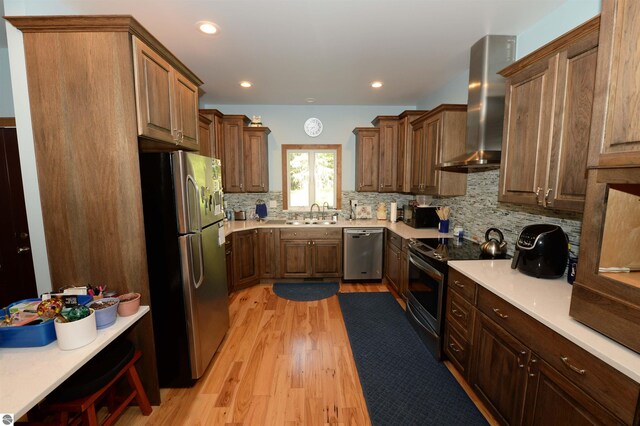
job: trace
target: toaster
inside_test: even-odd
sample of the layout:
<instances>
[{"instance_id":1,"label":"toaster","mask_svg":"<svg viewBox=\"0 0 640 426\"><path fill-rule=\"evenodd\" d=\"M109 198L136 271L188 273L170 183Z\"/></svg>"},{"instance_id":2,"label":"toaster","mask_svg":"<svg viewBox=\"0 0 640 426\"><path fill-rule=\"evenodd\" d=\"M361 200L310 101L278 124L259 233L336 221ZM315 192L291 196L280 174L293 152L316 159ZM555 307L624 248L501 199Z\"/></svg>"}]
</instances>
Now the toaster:
<instances>
[{"instance_id":1,"label":"toaster","mask_svg":"<svg viewBox=\"0 0 640 426\"><path fill-rule=\"evenodd\" d=\"M536 224L525 226L520 233L516 243L514 255L511 266L512 269L517 269L524 274L538 278L557 278L563 276L568 264L569 251L568 250L568 240L566 235L562 228L556 225L546 224Z\"/></svg>"}]
</instances>

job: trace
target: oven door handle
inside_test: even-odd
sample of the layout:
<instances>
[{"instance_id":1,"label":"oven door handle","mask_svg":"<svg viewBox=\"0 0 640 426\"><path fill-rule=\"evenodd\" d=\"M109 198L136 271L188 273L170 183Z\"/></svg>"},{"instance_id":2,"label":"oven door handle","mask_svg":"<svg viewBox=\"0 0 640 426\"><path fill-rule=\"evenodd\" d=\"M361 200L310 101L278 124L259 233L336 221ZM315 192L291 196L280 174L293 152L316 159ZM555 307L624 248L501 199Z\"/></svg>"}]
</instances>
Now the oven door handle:
<instances>
[{"instance_id":1,"label":"oven door handle","mask_svg":"<svg viewBox=\"0 0 640 426\"><path fill-rule=\"evenodd\" d=\"M419 269L426 273L430 276L436 280L440 282L443 280L444 276L442 273L418 257L411 253L409 253L409 261Z\"/></svg>"}]
</instances>

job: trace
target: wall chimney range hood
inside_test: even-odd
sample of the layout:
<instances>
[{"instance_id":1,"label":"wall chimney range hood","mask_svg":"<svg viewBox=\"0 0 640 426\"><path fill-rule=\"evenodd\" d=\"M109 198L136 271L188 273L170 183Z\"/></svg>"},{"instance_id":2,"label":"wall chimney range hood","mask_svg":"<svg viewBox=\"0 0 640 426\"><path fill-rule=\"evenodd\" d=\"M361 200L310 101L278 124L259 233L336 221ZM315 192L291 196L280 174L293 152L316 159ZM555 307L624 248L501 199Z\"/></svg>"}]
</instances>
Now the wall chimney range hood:
<instances>
[{"instance_id":1,"label":"wall chimney range hood","mask_svg":"<svg viewBox=\"0 0 640 426\"><path fill-rule=\"evenodd\" d=\"M516 36L486 35L472 46L470 52L469 86L467 120L466 153L438 165L442 170L466 172L472 169L494 169L499 167L501 156L505 91L505 79L496 73L515 61Z\"/></svg>"}]
</instances>

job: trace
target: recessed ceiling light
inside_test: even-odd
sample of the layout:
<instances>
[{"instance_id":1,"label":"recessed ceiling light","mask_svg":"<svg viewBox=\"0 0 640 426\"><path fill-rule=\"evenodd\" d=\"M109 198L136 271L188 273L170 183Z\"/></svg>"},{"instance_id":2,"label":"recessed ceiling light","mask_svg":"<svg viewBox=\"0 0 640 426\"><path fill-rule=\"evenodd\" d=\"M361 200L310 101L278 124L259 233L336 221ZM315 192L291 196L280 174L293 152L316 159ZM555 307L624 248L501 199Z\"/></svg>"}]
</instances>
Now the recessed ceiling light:
<instances>
[{"instance_id":1,"label":"recessed ceiling light","mask_svg":"<svg viewBox=\"0 0 640 426\"><path fill-rule=\"evenodd\" d=\"M305 101L308 103L315 103L316 99L312 97L308 97L310 98L306 98Z\"/></svg>"},{"instance_id":2,"label":"recessed ceiling light","mask_svg":"<svg viewBox=\"0 0 640 426\"><path fill-rule=\"evenodd\" d=\"M199 30L204 33L209 35L213 35L218 33L219 29L215 23L208 21L201 21L197 23Z\"/></svg>"},{"instance_id":3,"label":"recessed ceiling light","mask_svg":"<svg viewBox=\"0 0 640 426\"><path fill-rule=\"evenodd\" d=\"M383 86L383 83L379 81L375 81L371 83L371 87L374 88L379 88Z\"/></svg>"},{"instance_id":4,"label":"recessed ceiling light","mask_svg":"<svg viewBox=\"0 0 640 426\"><path fill-rule=\"evenodd\" d=\"M244 81L240 82L240 85L245 88L249 88L252 87L252 83L248 81Z\"/></svg>"}]
</instances>

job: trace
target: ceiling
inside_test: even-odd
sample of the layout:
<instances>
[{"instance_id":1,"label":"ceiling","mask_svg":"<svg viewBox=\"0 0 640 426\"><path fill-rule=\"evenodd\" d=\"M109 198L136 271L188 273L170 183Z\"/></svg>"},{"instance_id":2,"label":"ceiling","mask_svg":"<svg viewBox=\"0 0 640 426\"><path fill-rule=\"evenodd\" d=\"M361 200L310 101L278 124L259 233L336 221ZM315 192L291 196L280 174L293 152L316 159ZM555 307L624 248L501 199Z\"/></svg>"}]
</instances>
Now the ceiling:
<instances>
[{"instance_id":1,"label":"ceiling","mask_svg":"<svg viewBox=\"0 0 640 426\"><path fill-rule=\"evenodd\" d=\"M486 34L520 34L568 0L194 0L4 0L6 10L25 10L25 15L103 14L131 14L204 81L200 105L237 104L306 104L306 98L314 98L317 105L413 105L468 68L469 47ZM198 32L195 23L201 20L213 20L221 29L216 36L208 36ZM385 85L376 91L369 86L373 80L381 80ZM255 84L249 89L242 89L239 84L244 79ZM6 46L6 34L2 28L0 46Z\"/></svg>"}]
</instances>

